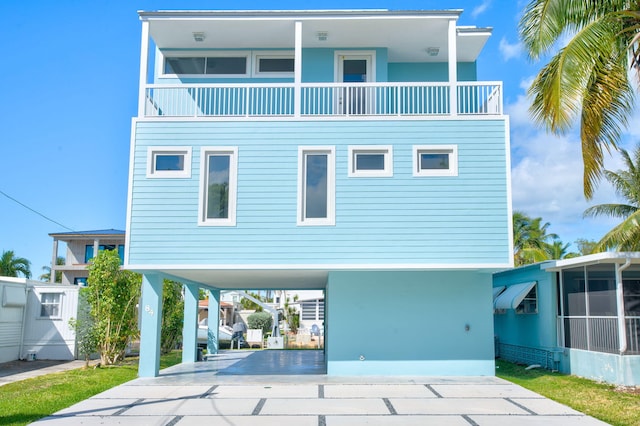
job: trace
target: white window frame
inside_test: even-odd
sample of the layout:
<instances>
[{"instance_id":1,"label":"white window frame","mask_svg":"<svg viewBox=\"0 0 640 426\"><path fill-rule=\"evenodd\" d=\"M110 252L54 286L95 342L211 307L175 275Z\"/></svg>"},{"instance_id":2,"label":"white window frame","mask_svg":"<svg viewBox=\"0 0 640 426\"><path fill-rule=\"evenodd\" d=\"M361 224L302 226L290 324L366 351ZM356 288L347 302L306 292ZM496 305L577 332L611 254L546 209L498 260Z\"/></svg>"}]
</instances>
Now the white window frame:
<instances>
[{"instance_id":1,"label":"white window frame","mask_svg":"<svg viewBox=\"0 0 640 426\"><path fill-rule=\"evenodd\" d=\"M417 145L413 147L413 176L419 177L458 176L458 149L457 145ZM420 155L423 153L448 154L449 156L449 169L421 169Z\"/></svg>"},{"instance_id":2,"label":"white window frame","mask_svg":"<svg viewBox=\"0 0 640 426\"><path fill-rule=\"evenodd\" d=\"M348 146L348 177L393 177L393 149L391 145L359 145L357 146ZM357 154L380 154L384 155L384 170L356 170L357 165L356 158Z\"/></svg>"},{"instance_id":3,"label":"white window frame","mask_svg":"<svg viewBox=\"0 0 640 426\"><path fill-rule=\"evenodd\" d=\"M298 149L298 192L297 215L297 226L335 226L335 146L300 146ZM306 196L305 192L306 188L306 154L325 154L328 156L327 161L327 218L306 218L305 215Z\"/></svg>"},{"instance_id":4,"label":"white window frame","mask_svg":"<svg viewBox=\"0 0 640 426\"><path fill-rule=\"evenodd\" d=\"M154 146L147 149L147 178L191 178L192 147L167 146ZM184 170L155 170L155 157L158 155L184 155Z\"/></svg>"},{"instance_id":5,"label":"white window frame","mask_svg":"<svg viewBox=\"0 0 640 426\"><path fill-rule=\"evenodd\" d=\"M48 291L39 293L38 297L40 304L40 309L37 318L47 320L53 320L62 318L62 314L63 292L59 291ZM43 315L42 310L45 305L50 306L57 305L58 309L58 315L50 315L52 316ZM43 300L44 296L49 294L58 296L57 303L44 303Z\"/></svg>"},{"instance_id":6,"label":"white window frame","mask_svg":"<svg viewBox=\"0 0 640 426\"><path fill-rule=\"evenodd\" d=\"M178 51L167 51L165 52L158 50L159 59L157 62L158 69L156 71L156 75L160 76L160 78L177 78L181 77L198 78L237 78L250 77L251 63L251 51ZM167 57L245 57L245 74L185 74L165 73L165 63Z\"/></svg>"},{"instance_id":7,"label":"white window frame","mask_svg":"<svg viewBox=\"0 0 640 426\"><path fill-rule=\"evenodd\" d=\"M237 182L238 156L238 148L231 146L209 146L201 148L200 171L199 199L198 212L198 226L236 226ZM206 217L207 199L207 185L208 155L230 155L229 174L229 181L228 218L212 219Z\"/></svg>"},{"instance_id":8,"label":"white window frame","mask_svg":"<svg viewBox=\"0 0 640 426\"><path fill-rule=\"evenodd\" d=\"M295 72L295 62L294 65L294 71L290 72L261 72L259 69L260 63L260 59L266 58L267 59L294 59L294 51L255 51L252 56L252 68L253 72L252 77L271 78L293 77Z\"/></svg>"}]
</instances>

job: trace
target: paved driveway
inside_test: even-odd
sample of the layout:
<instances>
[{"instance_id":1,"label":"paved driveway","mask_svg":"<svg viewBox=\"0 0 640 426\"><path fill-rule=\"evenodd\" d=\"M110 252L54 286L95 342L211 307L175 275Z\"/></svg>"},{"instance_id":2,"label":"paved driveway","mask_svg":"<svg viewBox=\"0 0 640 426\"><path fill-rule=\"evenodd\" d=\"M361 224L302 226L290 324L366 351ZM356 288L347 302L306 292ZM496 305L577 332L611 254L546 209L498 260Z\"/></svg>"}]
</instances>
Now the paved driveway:
<instances>
[{"instance_id":1,"label":"paved driveway","mask_svg":"<svg viewBox=\"0 0 640 426\"><path fill-rule=\"evenodd\" d=\"M158 378L140 378L97 395L36 423L40 425L100 424L143 425L278 425L314 426L361 425L497 425L605 425L599 421L518 386L494 377L334 377L324 375L324 364L321 351L243 351L225 351L206 362L179 365L163 370Z\"/></svg>"}]
</instances>

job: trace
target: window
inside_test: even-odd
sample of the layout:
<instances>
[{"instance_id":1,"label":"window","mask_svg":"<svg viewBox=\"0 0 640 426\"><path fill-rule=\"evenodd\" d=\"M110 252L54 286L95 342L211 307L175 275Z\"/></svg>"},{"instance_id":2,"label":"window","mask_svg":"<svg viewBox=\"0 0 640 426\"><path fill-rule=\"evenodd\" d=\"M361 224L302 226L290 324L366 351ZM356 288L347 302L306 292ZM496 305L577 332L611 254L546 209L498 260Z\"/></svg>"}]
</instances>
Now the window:
<instances>
[{"instance_id":1,"label":"window","mask_svg":"<svg viewBox=\"0 0 640 426\"><path fill-rule=\"evenodd\" d=\"M201 75L224 76L243 76L248 75L248 55L240 53L227 56L209 56L205 57L191 56L165 56L163 73L166 75Z\"/></svg>"},{"instance_id":2,"label":"window","mask_svg":"<svg viewBox=\"0 0 640 426\"><path fill-rule=\"evenodd\" d=\"M78 285L82 287L86 287L87 285L87 277L75 277L74 280L74 285Z\"/></svg>"},{"instance_id":3,"label":"window","mask_svg":"<svg viewBox=\"0 0 640 426\"><path fill-rule=\"evenodd\" d=\"M349 146L349 153L348 164L349 170L348 175L351 177L389 177L393 176L392 146Z\"/></svg>"},{"instance_id":4,"label":"window","mask_svg":"<svg viewBox=\"0 0 640 426\"><path fill-rule=\"evenodd\" d=\"M511 285L505 288L494 288L494 313L503 314L509 309L513 309L516 313L521 314L525 313L528 314L537 313L537 281Z\"/></svg>"},{"instance_id":5,"label":"window","mask_svg":"<svg viewBox=\"0 0 640 426\"><path fill-rule=\"evenodd\" d=\"M534 285L531 289L525 296L520 303L516 306L515 311L518 314L537 314L537 285Z\"/></svg>"},{"instance_id":6,"label":"window","mask_svg":"<svg viewBox=\"0 0 640 426\"><path fill-rule=\"evenodd\" d=\"M458 176L457 146L451 145L432 145L430 146L414 146L413 173L414 176Z\"/></svg>"},{"instance_id":7,"label":"window","mask_svg":"<svg viewBox=\"0 0 640 426\"><path fill-rule=\"evenodd\" d=\"M298 225L335 225L335 147L299 147L299 164L298 221Z\"/></svg>"},{"instance_id":8,"label":"window","mask_svg":"<svg viewBox=\"0 0 640 426\"><path fill-rule=\"evenodd\" d=\"M264 77L289 77L293 76L295 65L294 57L292 53L286 52L261 52L253 55L254 69L254 75Z\"/></svg>"},{"instance_id":9,"label":"window","mask_svg":"<svg viewBox=\"0 0 640 426\"><path fill-rule=\"evenodd\" d=\"M191 178L191 147L149 147L147 153L147 165L148 163L147 174L148 178Z\"/></svg>"},{"instance_id":10,"label":"window","mask_svg":"<svg viewBox=\"0 0 640 426\"><path fill-rule=\"evenodd\" d=\"M62 293L41 293L41 305L40 318L59 318L60 316L61 299Z\"/></svg>"},{"instance_id":11,"label":"window","mask_svg":"<svg viewBox=\"0 0 640 426\"><path fill-rule=\"evenodd\" d=\"M117 250L122 265L123 264L124 258L124 245L121 244L116 246L115 244L100 244L98 249L99 251L108 250ZM87 264L90 260L94 258L94 245L85 245L85 259L84 263Z\"/></svg>"},{"instance_id":12,"label":"window","mask_svg":"<svg viewBox=\"0 0 640 426\"><path fill-rule=\"evenodd\" d=\"M237 160L237 148L233 147L204 147L201 153L201 182L200 215L199 224L213 226L235 226L236 220Z\"/></svg>"}]
</instances>

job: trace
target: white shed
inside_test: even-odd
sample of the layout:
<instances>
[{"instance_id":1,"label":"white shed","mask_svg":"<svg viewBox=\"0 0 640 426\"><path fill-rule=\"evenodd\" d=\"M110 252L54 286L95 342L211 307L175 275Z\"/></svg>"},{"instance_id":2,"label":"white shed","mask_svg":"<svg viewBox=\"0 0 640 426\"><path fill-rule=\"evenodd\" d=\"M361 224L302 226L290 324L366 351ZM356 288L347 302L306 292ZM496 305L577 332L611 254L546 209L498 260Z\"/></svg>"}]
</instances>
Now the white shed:
<instances>
[{"instance_id":1,"label":"white shed","mask_svg":"<svg viewBox=\"0 0 640 426\"><path fill-rule=\"evenodd\" d=\"M0 363L15 360L20 358L21 346L24 329L24 321L27 299L27 280L25 279L6 277L0 277Z\"/></svg>"}]
</instances>

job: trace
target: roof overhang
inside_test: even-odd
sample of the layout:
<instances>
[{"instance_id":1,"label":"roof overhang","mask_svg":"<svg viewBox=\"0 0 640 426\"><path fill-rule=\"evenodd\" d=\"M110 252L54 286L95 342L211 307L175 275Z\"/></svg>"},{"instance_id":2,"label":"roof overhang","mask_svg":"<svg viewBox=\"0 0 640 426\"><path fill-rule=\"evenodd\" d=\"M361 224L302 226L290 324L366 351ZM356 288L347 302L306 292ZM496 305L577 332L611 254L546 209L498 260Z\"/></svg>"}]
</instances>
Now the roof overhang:
<instances>
[{"instance_id":1,"label":"roof overhang","mask_svg":"<svg viewBox=\"0 0 640 426\"><path fill-rule=\"evenodd\" d=\"M565 269L598 264L623 264L627 262L628 259L631 264L640 264L640 252L605 252L568 259L543 262L540 266L541 269L552 272L556 272Z\"/></svg>"},{"instance_id":2,"label":"roof overhang","mask_svg":"<svg viewBox=\"0 0 640 426\"><path fill-rule=\"evenodd\" d=\"M297 21L302 22L302 48L358 48L387 48L389 62L448 62L448 26L450 20L457 20L462 11L456 9L434 11L344 10L290 11L171 11L139 12L140 20L149 22L149 33L155 44L160 49L294 49L294 26ZM492 28L457 27L457 61L474 63L491 33ZM194 40L194 32L204 33L204 40L199 42ZM426 49L435 47L439 49L437 56L430 56ZM317 33L327 33L326 40L321 40Z\"/></svg>"}]
</instances>

